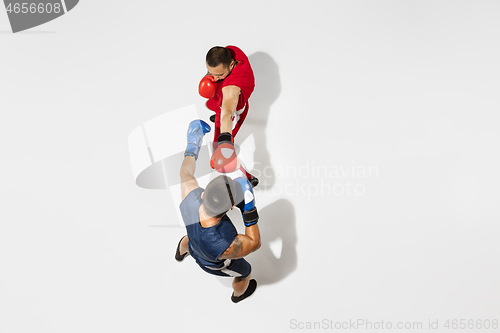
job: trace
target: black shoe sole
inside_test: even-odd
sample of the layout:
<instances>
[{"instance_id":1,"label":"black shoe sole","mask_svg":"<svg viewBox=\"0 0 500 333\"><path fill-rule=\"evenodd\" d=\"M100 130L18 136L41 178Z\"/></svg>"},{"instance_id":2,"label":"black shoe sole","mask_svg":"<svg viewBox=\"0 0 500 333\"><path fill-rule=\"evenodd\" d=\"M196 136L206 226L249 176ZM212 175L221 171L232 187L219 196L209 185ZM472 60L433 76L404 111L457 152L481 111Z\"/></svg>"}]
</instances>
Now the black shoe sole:
<instances>
[{"instance_id":1,"label":"black shoe sole","mask_svg":"<svg viewBox=\"0 0 500 333\"><path fill-rule=\"evenodd\" d=\"M257 287L257 283L255 279L251 279L248 286L243 295L236 297L235 297L233 292L233 295L231 297L232 302L237 303L247 298L252 295L255 291Z\"/></svg>"},{"instance_id":2,"label":"black shoe sole","mask_svg":"<svg viewBox=\"0 0 500 333\"><path fill-rule=\"evenodd\" d=\"M252 188L255 188L259 183L259 179L257 177L253 177L249 179L249 181L252 186Z\"/></svg>"}]
</instances>

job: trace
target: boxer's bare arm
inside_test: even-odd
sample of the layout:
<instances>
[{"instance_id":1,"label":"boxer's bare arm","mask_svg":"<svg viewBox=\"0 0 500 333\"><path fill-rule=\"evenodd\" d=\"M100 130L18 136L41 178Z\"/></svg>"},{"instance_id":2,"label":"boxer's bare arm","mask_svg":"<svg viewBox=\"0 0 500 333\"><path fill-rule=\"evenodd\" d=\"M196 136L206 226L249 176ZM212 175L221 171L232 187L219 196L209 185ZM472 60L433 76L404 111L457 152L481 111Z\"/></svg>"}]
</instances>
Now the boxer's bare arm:
<instances>
[{"instance_id":1,"label":"boxer's bare arm","mask_svg":"<svg viewBox=\"0 0 500 333\"><path fill-rule=\"evenodd\" d=\"M259 249L261 245L260 232L257 223L253 225L245 228L245 235L241 234L238 234L233 242L219 258L220 259L235 259L242 258L251 253Z\"/></svg>"},{"instance_id":2,"label":"boxer's bare arm","mask_svg":"<svg viewBox=\"0 0 500 333\"><path fill-rule=\"evenodd\" d=\"M182 200L193 190L199 187L196 179L194 175L196 167L196 160L194 156L185 156L181 166L180 172L181 184L181 196Z\"/></svg>"},{"instance_id":3,"label":"boxer's bare arm","mask_svg":"<svg viewBox=\"0 0 500 333\"><path fill-rule=\"evenodd\" d=\"M232 119L235 113L238 102L241 90L238 86L230 85L222 88L223 98L221 110L221 114L220 131L222 133L227 132L232 133Z\"/></svg>"}]
</instances>

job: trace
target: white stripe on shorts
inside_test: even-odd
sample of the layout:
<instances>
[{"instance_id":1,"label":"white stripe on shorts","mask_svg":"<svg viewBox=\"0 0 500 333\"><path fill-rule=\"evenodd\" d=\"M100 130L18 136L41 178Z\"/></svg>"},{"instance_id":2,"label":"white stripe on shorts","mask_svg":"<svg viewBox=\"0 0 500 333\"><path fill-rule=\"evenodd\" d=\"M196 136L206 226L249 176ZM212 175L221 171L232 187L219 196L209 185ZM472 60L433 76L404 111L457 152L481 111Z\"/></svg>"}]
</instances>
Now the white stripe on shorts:
<instances>
[{"instance_id":1,"label":"white stripe on shorts","mask_svg":"<svg viewBox=\"0 0 500 333\"><path fill-rule=\"evenodd\" d=\"M241 275L240 273L226 269L225 268L221 270L222 272L227 274L233 277L240 277Z\"/></svg>"},{"instance_id":2,"label":"white stripe on shorts","mask_svg":"<svg viewBox=\"0 0 500 333\"><path fill-rule=\"evenodd\" d=\"M233 277L240 277L241 275L240 273L230 270L227 269L227 267L231 264L231 260L230 259L226 259L224 262L224 266L220 268L216 268L205 266L207 268L213 270L219 270L226 274L227 274Z\"/></svg>"}]
</instances>

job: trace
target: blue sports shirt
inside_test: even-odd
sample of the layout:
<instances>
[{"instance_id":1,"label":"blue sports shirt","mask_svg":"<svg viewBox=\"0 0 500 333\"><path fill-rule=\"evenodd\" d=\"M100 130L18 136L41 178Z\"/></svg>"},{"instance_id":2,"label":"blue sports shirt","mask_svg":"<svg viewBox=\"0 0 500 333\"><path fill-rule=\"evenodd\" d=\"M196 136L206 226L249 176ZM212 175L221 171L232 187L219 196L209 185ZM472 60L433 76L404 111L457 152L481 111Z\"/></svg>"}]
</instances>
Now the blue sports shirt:
<instances>
[{"instance_id":1,"label":"blue sports shirt","mask_svg":"<svg viewBox=\"0 0 500 333\"><path fill-rule=\"evenodd\" d=\"M198 187L190 192L183 200L180 205L181 214L186 227L189 240L188 245L190 254L196 261L200 265L212 268L219 268L224 266L224 261L216 259L225 252L237 236L237 232L232 222L225 214L219 223L213 226L206 228L200 224L199 209L203 201L200 195L204 192L204 188Z\"/></svg>"}]
</instances>

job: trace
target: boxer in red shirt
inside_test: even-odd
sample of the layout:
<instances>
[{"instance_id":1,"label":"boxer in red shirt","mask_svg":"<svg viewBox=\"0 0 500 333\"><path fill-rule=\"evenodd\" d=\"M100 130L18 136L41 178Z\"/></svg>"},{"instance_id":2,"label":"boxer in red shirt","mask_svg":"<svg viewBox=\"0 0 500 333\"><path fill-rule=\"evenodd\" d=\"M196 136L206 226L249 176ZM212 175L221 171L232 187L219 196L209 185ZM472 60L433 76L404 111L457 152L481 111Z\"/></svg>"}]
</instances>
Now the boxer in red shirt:
<instances>
[{"instance_id":1,"label":"boxer in red shirt","mask_svg":"<svg viewBox=\"0 0 500 333\"><path fill-rule=\"evenodd\" d=\"M214 147L215 151L212 157L212 166L219 172L231 172L239 167L234 153L233 159L227 158L220 153L219 147L228 148L234 147L234 139L245 119L249 109L248 100L254 90L255 82L253 72L247 56L236 46L223 47L217 46L210 49L206 56L207 75L201 80L199 87L200 95L208 99L205 106L216 113L210 119L215 122L214 139ZM240 167L254 188L258 183L258 179L250 174L244 169Z\"/></svg>"}]
</instances>

